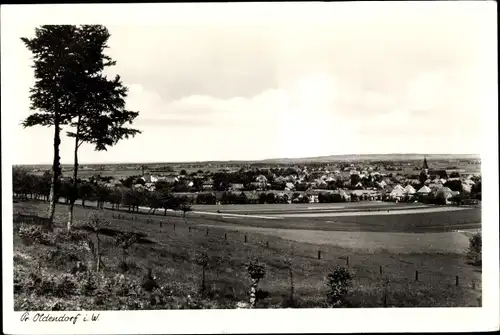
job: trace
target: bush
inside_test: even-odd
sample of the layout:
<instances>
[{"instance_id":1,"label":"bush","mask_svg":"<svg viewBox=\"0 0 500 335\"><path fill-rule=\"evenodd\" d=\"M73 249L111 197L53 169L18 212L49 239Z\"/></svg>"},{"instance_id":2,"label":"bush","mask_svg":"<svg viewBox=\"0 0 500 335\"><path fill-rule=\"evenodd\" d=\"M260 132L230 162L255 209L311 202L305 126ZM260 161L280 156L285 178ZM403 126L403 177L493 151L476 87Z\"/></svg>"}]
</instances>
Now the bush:
<instances>
[{"instance_id":1,"label":"bush","mask_svg":"<svg viewBox=\"0 0 500 335\"><path fill-rule=\"evenodd\" d=\"M330 307L345 307L345 296L347 293L348 289L351 285L351 281L353 277L345 267L336 267L331 273L327 275L326 281L329 291L327 294L327 302Z\"/></svg>"},{"instance_id":2,"label":"bush","mask_svg":"<svg viewBox=\"0 0 500 335\"><path fill-rule=\"evenodd\" d=\"M22 238L24 242L29 244L33 243L37 243L51 246L56 244L55 235L51 234L43 229L43 227L38 225L31 225L23 223L19 226L18 235Z\"/></svg>"},{"instance_id":3,"label":"bush","mask_svg":"<svg viewBox=\"0 0 500 335\"><path fill-rule=\"evenodd\" d=\"M55 283L55 289L53 289L53 292L55 296L63 298L77 294L77 288L78 286L75 277L69 274L64 274L62 275L57 277L56 276L54 281Z\"/></svg>"},{"instance_id":4,"label":"bush","mask_svg":"<svg viewBox=\"0 0 500 335\"><path fill-rule=\"evenodd\" d=\"M467 257L473 265L480 266L482 265L482 237L481 233L476 233L470 237L469 240L469 250L467 256Z\"/></svg>"},{"instance_id":5,"label":"bush","mask_svg":"<svg viewBox=\"0 0 500 335\"><path fill-rule=\"evenodd\" d=\"M88 233L83 231L77 230L77 228L73 226L72 230L69 231L65 229L63 230L57 230L55 236L55 237L57 241L66 242L77 242L86 241L88 238Z\"/></svg>"}]
</instances>

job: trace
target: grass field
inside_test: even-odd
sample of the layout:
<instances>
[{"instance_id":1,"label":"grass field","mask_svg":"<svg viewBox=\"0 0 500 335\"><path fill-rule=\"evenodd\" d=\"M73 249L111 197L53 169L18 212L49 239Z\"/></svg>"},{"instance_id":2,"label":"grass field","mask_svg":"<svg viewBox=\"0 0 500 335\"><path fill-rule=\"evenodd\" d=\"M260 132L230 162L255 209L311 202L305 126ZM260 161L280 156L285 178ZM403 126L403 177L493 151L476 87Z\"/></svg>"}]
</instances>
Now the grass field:
<instances>
[{"instance_id":1,"label":"grass field","mask_svg":"<svg viewBox=\"0 0 500 335\"><path fill-rule=\"evenodd\" d=\"M298 308L326 307L325 298L326 292L325 277L334 265L346 265L355 276L348 297L348 307L382 307L384 281L388 280L387 306L417 306L421 307L480 306L481 288L481 269L468 264L463 254L450 247L439 252L421 247L422 243L413 246L405 238L392 231L398 224L379 221L382 217L348 217L343 231L334 232L335 225L322 218L289 218L285 220L227 219L213 215L208 217L190 212L186 221L177 213L170 213L166 216L148 216L129 213L119 213L104 209L103 214L110 222L110 228L121 231L128 230L143 234L145 241L134 245L130 248L129 262L134 265L123 275L131 282L138 283L148 267L152 267L160 286L166 287L169 293L160 304L151 305L149 298L130 300L129 293L113 290L99 296L75 293L65 298L32 294L23 291L15 294L15 310L50 308L57 302L59 308L69 310L82 309L227 308L233 308L238 301L247 301L250 282L245 266L249 259L256 257L265 265L266 275L259 285L265 296L258 301L258 308L280 308L288 306L289 286L289 274L283 259L293 251L294 299ZM41 272L57 276L67 272L77 260L87 260L89 256L87 252L64 240L56 245L25 244L14 231L14 255L15 277L25 280L29 273L37 272L36 264L41 264ZM102 241L104 268L103 275L111 277L123 271L118 267L121 257L112 236L103 236ZM206 280L207 288L204 295L197 293L201 280L201 269L192 256L202 248L207 249L211 258ZM14 211L30 213L45 211L47 204L35 202L14 203ZM84 224L91 210L77 205L74 216L78 225ZM56 213L57 231L62 229L66 214L66 206L58 205ZM386 226L377 241L366 229L380 229L381 224ZM435 235L434 244L446 244L441 235L420 233L416 236ZM408 245L407 251L390 248L391 244L400 244L400 240ZM336 244L330 242L332 238L342 242ZM429 213L425 215L443 215L440 213ZM387 248L373 247L386 244ZM445 213L459 213L463 215L466 211ZM418 270L418 282L414 279ZM322 256L318 260L318 250Z\"/></svg>"}]
</instances>

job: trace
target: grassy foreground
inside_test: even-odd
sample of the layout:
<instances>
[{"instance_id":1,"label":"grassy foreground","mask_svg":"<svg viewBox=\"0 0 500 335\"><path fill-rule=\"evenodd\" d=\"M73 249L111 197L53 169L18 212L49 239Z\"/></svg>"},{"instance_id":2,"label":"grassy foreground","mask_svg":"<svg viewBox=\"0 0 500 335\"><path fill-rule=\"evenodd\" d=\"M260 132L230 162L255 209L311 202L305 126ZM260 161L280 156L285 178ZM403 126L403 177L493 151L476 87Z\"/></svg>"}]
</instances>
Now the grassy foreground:
<instances>
[{"instance_id":1,"label":"grassy foreground","mask_svg":"<svg viewBox=\"0 0 500 335\"><path fill-rule=\"evenodd\" d=\"M293 307L304 308L326 307L327 287L324 280L330 269L337 265L345 265L354 276L346 301L346 307L381 307L385 305L393 307L472 307L481 305L481 269L469 265L462 254L398 254L385 251L370 253L327 245L294 242L255 232L244 232L204 226L211 223L210 219L195 217L185 220L178 214L152 218L144 215L130 214L104 210L103 215L109 221L108 236L101 236L101 251L104 268L96 274L92 254L86 241L89 237L96 244L95 237L80 228L86 223L91 209L75 207L75 233L65 233L66 206L58 205L56 212L56 231L34 242L20 236L18 228L28 226L19 222L14 222L14 276L15 310L114 310L207 308L235 308L238 302L247 302L251 280L246 271L248 260L257 258L265 267L266 274L259 284L258 308L290 308L290 275L285 260L291 256L294 288ZM122 251L117 245L112 231L129 231L141 234L144 238L130 247L124 265ZM35 202L14 203L14 212L31 213L46 211L46 204ZM140 286L150 267L160 288L150 293ZM200 253L205 249L209 255L208 266L205 272L205 291L201 294L202 268L199 264ZM72 273L78 261L87 266L87 271Z\"/></svg>"}]
</instances>

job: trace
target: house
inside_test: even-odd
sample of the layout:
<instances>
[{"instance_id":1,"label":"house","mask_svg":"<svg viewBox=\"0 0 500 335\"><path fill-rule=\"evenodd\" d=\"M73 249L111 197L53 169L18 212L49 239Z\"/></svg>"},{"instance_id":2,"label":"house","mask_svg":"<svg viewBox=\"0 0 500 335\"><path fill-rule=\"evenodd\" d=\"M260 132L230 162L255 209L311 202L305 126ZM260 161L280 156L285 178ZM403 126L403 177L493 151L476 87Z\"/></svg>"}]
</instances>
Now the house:
<instances>
[{"instance_id":1,"label":"house","mask_svg":"<svg viewBox=\"0 0 500 335\"><path fill-rule=\"evenodd\" d=\"M404 188L400 187L394 187L394 189L389 193L389 197L391 200L400 201L404 198L405 194L405 192ZM401 185L396 185L399 186Z\"/></svg>"},{"instance_id":2,"label":"house","mask_svg":"<svg viewBox=\"0 0 500 335\"><path fill-rule=\"evenodd\" d=\"M276 178L275 177L274 182L278 184L285 183L287 181L285 177L281 176L280 176Z\"/></svg>"},{"instance_id":3,"label":"house","mask_svg":"<svg viewBox=\"0 0 500 335\"><path fill-rule=\"evenodd\" d=\"M244 185L240 183L232 183L231 186L231 190L236 191L241 191L244 187Z\"/></svg>"},{"instance_id":4,"label":"house","mask_svg":"<svg viewBox=\"0 0 500 335\"><path fill-rule=\"evenodd\" d=\"M158 181L163 181L170 184L180 181L178 180L180 179L176 176L163 176L159 178L158 177Z\"/></svg>"},{"instance_id":5,"label":"house","mask_svg":"<svg viewBox=\"0 0 500 335\"><path fill-rule=\"evenodd\" d=\"M432 190L427 186L425 185L421 187L416 193L420 195L426 195L430 194Z\"/></svg>"},{"instance_id":6,"label":"house","mask_svg":"<svg viewBox=\"0 0 500 335\"><path fill-rule=\"evenodd\" d=\"M287 193L283 192L278 192L280 193L276 193L275 196L276 201L280 203L289 203L291 198Z\"/></svg>"},{"instance_id":7,"label":"house","mask_svg":"<svg viewBox=\"0 0 500 335\"><path fill-rule=\"evenodd\" d=\"M150 183L154 182L152 180L152 175L148 174L146 174L140 178L146 183ZM156 182L156 177L155 180Z\"/></svg>"},{"instance_id":8,"label":"house","mask_svg":"<svg viewBox=\"0 0 500 335\"><path fill-rule=\"evenodd\" d=\"M312 203L318 203L319 201L319 194L325 192L325 190L315 189L309 188L305 193L305 195L309 198L309 202Z\"/></svg>"},{"instance_id":9,"label":"house","mask_svg":"<svg viewBox=\"0 0 500 335\"><path fill-rule=\"evenodd\" d=\"M262 183L267 183L267 179L264 175L260 175L256 177L255 180L256 181Z\"/></svg>"},{"instance_id":10,"label":"house","mask_svg":"<svg viewBox=\"0 0 500 335\"><path fill-rule=\"evenodd\" d=\"M147 183L145 183L144 187L149 191L154 191L156 190L155 183L151 182Z\"/></svg>"},{"instance_id":11,"label":"house","mask_svg":"<svg viewBox=\"0 0 500 335\"><path fill-rule=\"evenodd\" d=\"M404 188L399 184L398 184L394 186L393 190L395 190L402 191L404 194Z\"/></svg>"},{"instance_id":12,"label":"house","mask_svg":"<svg viewBox=\"0 0 500 335\"><path fill-rule=\"evenodd\" d=\"M202 185L203 190L212 190L213 188L213 181L211 180L207 181L205 181Z\"/></svg>"},{"instance_id":13,"label":"house","mask_svg":"<svg viewBox=\"0 0 500 335\"><path fill-rule=\"evenodd\" d=\"M338 189L333 191L332 190L332 194L338 194L342 200L346 201L350 201L351 200L351 196L347 192L342 189Z\"/></svg>"},{"instance_id":14,"label":"house","mask_svg":"<svg viewBox=\"0 0 500 335\"><path fill-rule=\"evenodd\" d=\"M443 184L437 183L432 183L427 186L433 191L436 191L442 188L443 186Z\"/></svg>"},{"instance_id":15,"label":"house","mask_svg":"<svg viewBox=\"0 0 500 335\"><path fill-rule=\"evenodd\" d=\"M320 179L317 179L312 183L316 186L326 186L327 184L324 180Z\"/></svg>"},{"instance_id":16,"label":"house","mask_svg":"<svg viewBox=\"0 0 500 335\"><path fill-rule=\"evenodd\" d=\"M412 185L408 184L404 189L406 194L411 195L415 194L416 192L416 191Z\"/></svg>"},{"instance_id":17,"label":"house","mask_svg":"<svg viewBox=\"0 0 500 335\"><path fill-rule=\"evenodd\" d=\"M454 196L453 191L447 187L443 187L441 188L435 192L435 196L438 197L443 197L445 201L446 205L450 203L450 198Z\"/></svg>"},{"instance_id":18,"label":"house","mask_svg":"<svg viewBox=\"0 0 500 335\"><path fill-rule=\"evenodd\" d=\"M383 179L382 181L378 182L377 183L378 186L383 189L384 188L388 185L387 184Z\"/></svg>"},{"instance_id":19,"label":"house","mask_svg":"<svg viewBox=\"0 0 500 335\"><path fill-rule=\"evenodd\" d=\"M429 170L429 172L428 173L431 179L437 178L442 179L448 179L448 175L446 171L447 170Z\"/></svg>"},{"instance_id":20,"label":"house","mask_svg":"<svg viewBox=\"0 0 500 335\"><path fill-rule=\"evenodd\" d=\"M285 185L285 189L288 190L293 190L295 189L295 185L293 183L289 182L288 181Z\"/></svg>"},{"instance_id":21,"label":"house","mask_svg":"<svg viewBox=\"0 0 500 335\"><path fill-rule=\"evenodd\" d=\"M412 179L407 179L406 182L410 185L415 186L420 185L420 180L411 178Z\"/></svg>"}]
</instances>

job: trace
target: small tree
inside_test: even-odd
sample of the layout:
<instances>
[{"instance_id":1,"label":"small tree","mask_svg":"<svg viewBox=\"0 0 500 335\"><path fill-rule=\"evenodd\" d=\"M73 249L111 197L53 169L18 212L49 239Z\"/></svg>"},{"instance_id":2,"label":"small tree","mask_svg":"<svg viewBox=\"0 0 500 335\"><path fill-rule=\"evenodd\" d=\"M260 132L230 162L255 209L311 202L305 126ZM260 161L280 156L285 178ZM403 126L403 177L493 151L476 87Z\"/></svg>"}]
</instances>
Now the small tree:
<instances>
[{"instance_id":1,"label":"small tree","mask_svg":"<svg viewBox=\"0 0 500 335\"><path fill-rule=\"evenodd\" d=\"M259 264L256 262L250 262L247 268L247 271L252 281L252 282L249 293L250 297L250 308L255 308L256 304L257 297L256 296L258 283L265 275L265 270L264 266Z\"/></svg>"},{"instance_id":2,"label":"small tree","mask_svg":"<svg viewBox=\"0 0 500 335\"><path fill-rule=\"evenodd\" d=\"M473 235L469 238L469 250L467 256L467 257L473 265L477 266L481 266L482 264L482 237L481 233L478 232Z\"/></svg>"},{"instance_id":3,"label":"small tree","mask_svg":"<svg viewBox=\"0 0 500 335\"><path fill-rule=\"evenodd\" d=\"M161 195L159 192L154 191L150 191L146 193L146 201L149 208L148 214L152 211L153 216L155 214L156 210L162 206Z\"/></svg>"},{"instance_id":4,"label":"small tree","mask_svg":"<svg viewBox=\"0 0 500 335\"><path fill-rule=\"evenodd\" d=\"M91 230L94 234L96 238L96 245L89 239L89 245L95 261L96 271L99 272L101 265L104 266L104 263L102 262L100 248L100 238L99 234L100 234L102 228L109 225L109 221L105 219L102 213L97 211L91 213L89 217L88 224Z\"/></svg>"},{"instance_id":5,"label":"small tree","mask_svg":"<svg viewBox=\"0 0 500 335\"><path fill-rule=\"evenodd\" d=\"M187 203L185 202L180 205L180 209L182 210L183 214L183 216L186 222L186 218L187 212L188 212L192 211L192 207Z\"/></svg>"},{"instance_id":6,"label":"small tree","mask_svg":"<svg viewBox=\"0 0 500 335\"><path fill-rule=\"evenodd\" d=\"M202 272L200 288L199 290L201 294L204 294L206 289L206 278L205 274L208 267L210 258L207 249L203 247L200 247L202 248L192 252L191 257L191 258L195 263L201 267Z\"/></svg>"},{"instance_id":7,"label":"small tree","mask_svg":"<svg viewBox=\"0 0 500 335\"><path fill-rule=\"evenodd\" d=\"M345 303L345 296L351 284L353 277L349 272L347 268L340 266L334 269L331 273L327 275L326 279L326 283L329 288L329 292L327 294L327 304L331 307L342 307Z\"/></svg>"},{"instance_id":8,"label":"small tree","mask_svg":"<svg viewBox=\"0 0 500 335\"><path fill-rule=\"evenodd\" d=\"M135 243L138 241L138 235L132 232L124 232L119 234L115 236L116 242L116 246L120 247L122 250L122 261L121 263L122 269L126 271L128 268L126 260L126 258L129 254L128 253L129 248Z\"/></svg>"}]
</instances>

